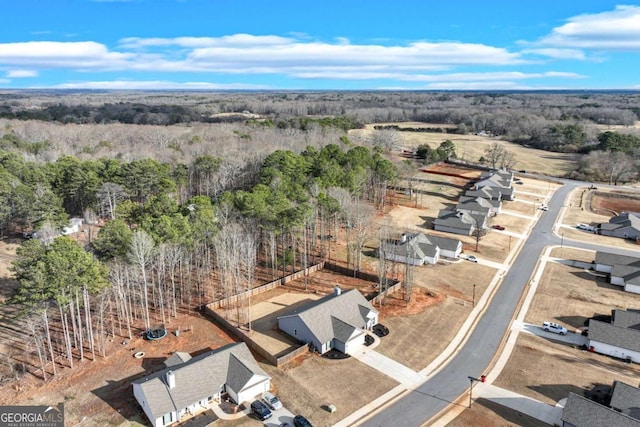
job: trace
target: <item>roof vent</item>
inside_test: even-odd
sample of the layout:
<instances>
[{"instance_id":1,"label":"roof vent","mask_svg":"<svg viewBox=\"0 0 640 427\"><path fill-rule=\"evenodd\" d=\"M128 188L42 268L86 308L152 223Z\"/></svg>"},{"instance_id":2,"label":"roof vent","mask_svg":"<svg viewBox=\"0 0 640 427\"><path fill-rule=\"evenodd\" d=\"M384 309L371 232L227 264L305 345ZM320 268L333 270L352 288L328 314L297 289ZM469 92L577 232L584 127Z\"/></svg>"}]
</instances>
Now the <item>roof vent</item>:
<instances>
[{"instance_id":1,"label":"roof vent","mask_svg":"<svg viewBox=\"0 0 640 427\"><path fill-rule=\"evenodd\" d=\"M175 375L173 371L171 370L166 373L166 381L169 388L170 389L171 389L175 388L176 384Z\"/></svg>"},{"instance_id":2,"label":"roof vent","mask_svg":"<svg viewBox=\"0 0 640 427\"><path fill-rule=\"evenodd\" d=\"M335 285L334 290L334 295L337 296L341 295L341 289L339 285Z\"/></svg>"}]
</instances>

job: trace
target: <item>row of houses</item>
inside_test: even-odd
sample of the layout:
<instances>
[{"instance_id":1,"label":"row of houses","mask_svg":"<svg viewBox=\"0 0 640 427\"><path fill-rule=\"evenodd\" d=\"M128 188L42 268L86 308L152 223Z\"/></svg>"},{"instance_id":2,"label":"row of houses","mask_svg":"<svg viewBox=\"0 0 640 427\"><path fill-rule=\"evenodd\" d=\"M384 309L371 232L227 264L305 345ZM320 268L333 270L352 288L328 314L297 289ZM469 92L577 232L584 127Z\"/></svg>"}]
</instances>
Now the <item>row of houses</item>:
<instances>
[{"instance_id":1,"label":"row of houses","mask_svg":"<svg viewBox=\"0 0 640 427\"><path fill-rule=\"evenodd\" d=\"M483 172L478 181L474 183L472 188L464 193L459 199L455 208L442 210L438 213L438 217L433 221L433 228L438 231L464 235L472 235L477 228L481 230L487 228L487 219L500 213L503 200L514 200L513 173L505 170Z\"/></svg>"}]
</instances>

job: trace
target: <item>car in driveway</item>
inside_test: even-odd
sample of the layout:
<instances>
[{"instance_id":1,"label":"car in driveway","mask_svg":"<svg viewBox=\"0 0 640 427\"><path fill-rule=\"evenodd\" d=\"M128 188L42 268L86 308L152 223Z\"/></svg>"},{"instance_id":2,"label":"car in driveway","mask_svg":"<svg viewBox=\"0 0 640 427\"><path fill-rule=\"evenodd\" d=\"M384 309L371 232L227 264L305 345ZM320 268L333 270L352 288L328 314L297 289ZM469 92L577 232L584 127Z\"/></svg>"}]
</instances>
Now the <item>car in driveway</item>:
<instances>
[{"instance_id":1,"label":"car in driveway","mask_svg":"<svg viewBox=\"0 0 640 427\"><path fill-rule=\"evenodd\" d=\"M497 224L492 225L492 228L498 230L505 230L505 227L501 225Z\"/></svg>"},{"instance_id":2,"label":"car in driveway","mask_svg":"<svg viewBox=\"0 0 640 427\"><path fill-rule=\"evenodd\" d=\"M538 209L539 209L543 211L548 211L549 209L549 207L545 205L541 205Z\"/></svg>"},{"instance_id":3,"label":"car in driveway","mask_svg":"<svg viewBox=\"0 0 640 427\"><path fill-rule=\"evenodd\" d=\"M273 394L269 392L264 392L262 395L262 400L273 410L277 410L282 408L282 404L279 398Z\"/></svg>"},{"instance_id":4,"label":"car in driveway","mask_svg":"<svg viewBox=\"0 0 640 427\"><path fill-rule=\"evenodd\" d=\"M558 324L553 322L549 322L545 321L544 323L543 321L542 329L547 332L551 332L556 333L560 335L564 335L567 333L567 329L564 327Z\"/></svg>"},{"instance_id":5,"label":"car in driveway","mask_svg":"<svg viewBox=\"0 0 640 427\"><path fill-rule=\"evenodd\" d=\"M477 263L478 261L478 260L474 255L470 255L466 257L467 260L472 262Z\"/></svg>"},{"instance_id":6,"label":"car in driveway","mask_svg":"<svg viewBox=\"0 0 640 427\"><path fill-rule=\"evenodd\" d=\"M293 420L294 426L297 427L312 427L312 425L304 416L300 415L296 415Z\"/></svg>"},{"instance_id":7,"label":"car in driveway","mask_svg":"<svg viewBox=\"0 0 640 427\"><path fill-rule=\"evenodd\" d=\"M268 408L266 404L259 400L255 400L255 401L251 403L251 412L254 413L259 420L263 421L271 417L273 412Z\"/></svg>"},{"instance_id":8,"label":"car in driveway","mask_svg":"<svg viewBox=\"0 0 640 427\"><path fill-rule=\"evenodd\" d=\"M585 224L581 223L576 226L577 229L590 232L594 232L595 231L595 227Z\"/></svg>"}]
</instances>

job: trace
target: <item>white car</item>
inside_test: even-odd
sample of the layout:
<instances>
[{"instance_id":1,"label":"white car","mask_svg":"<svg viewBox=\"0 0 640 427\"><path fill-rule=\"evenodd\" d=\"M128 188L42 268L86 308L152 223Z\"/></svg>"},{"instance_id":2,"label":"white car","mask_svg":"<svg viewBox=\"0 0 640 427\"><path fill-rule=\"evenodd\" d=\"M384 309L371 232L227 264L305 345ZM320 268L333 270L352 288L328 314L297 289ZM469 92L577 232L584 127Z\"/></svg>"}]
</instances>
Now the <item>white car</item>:
<instances>
[{"instance_id":1,"label":"white car","mask_svg":"<svg viewBox=\"0 0 640 427\"><path fill-rule=\"evenodd\" d=\"M282 408L282 404L278 397L269 392L264 392L262 395L262 400L273 410L277 410L281 408Z\"/></svg>"},{"instance_id":2,"label":"white car","mask_svg":"<svg viewBox=\"0 0 640 427\"><path fill-rule=\"evenodd\" d=\"M576 228L582 230L592 232L596 229L594 227L586 224L581 224L583 223L576 225Z\"/></svg>"},{"instance_id":3,"label":"white car","mask_svg":"<svg viewBox=\"0 0 640 427\"><path fill-rule=\"evenodd\" d=\"M542 205L538 208L543 211L548 211L549 209L549 207L545 205Z\"/></svg>"},{"instance_id":4,"label":"white car","mask_svg":"<svg viewBox=\"0 0 640 427\"><path fill-rule=\"evenodd\" d=\"M556 323L552 322L543 322L542 329L547 332L551 332L556 333L560 335L564 335L567 333L567 329L564 327Z\"/></svg>"}]
</instances>

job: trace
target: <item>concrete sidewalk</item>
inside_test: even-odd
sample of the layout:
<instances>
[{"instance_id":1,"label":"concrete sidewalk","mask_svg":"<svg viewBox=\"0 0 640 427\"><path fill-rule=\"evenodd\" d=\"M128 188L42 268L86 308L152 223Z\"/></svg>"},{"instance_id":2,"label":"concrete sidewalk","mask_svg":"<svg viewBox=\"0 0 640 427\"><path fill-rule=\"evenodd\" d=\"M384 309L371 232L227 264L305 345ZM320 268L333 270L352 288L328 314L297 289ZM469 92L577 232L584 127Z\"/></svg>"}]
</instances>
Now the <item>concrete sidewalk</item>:
<instances>
[{"instance_id":1,"label":"concrete sidewalk","mask_svg":"<svg viewBox=\"0 0 640 427\"><path fill-rule=\"evenodd\" d=\"M375 351L368 348L364 347L350 355L363 363L394 379L407 388L412 388L425 381L425 378L417 372L394 360Z\"/></svg>"},{"instance_id":2,"label":"concrete sidewalk","mask_svg":"<svg viewBox=\"0 0 640 427\"><path fill-rule=\"evenodd\" d=\"M551 425L562 425L561 419L563 408L560 404L553 406L528 397L496 386L486 383L479 383L474 384L473 391L473 399L483 398L503 406L507 407Z\"/></svg>"}]
</instances>

